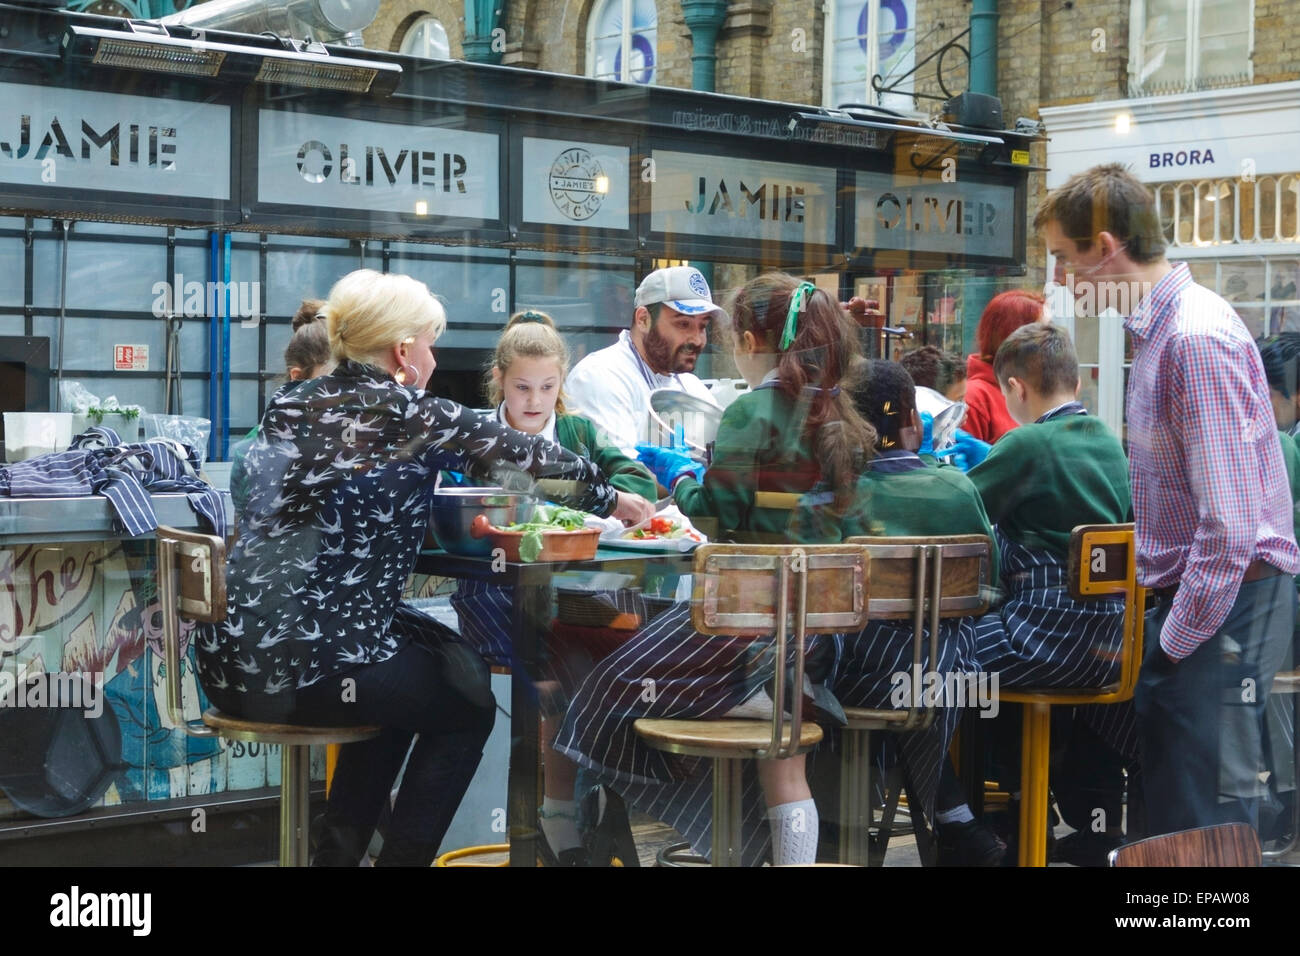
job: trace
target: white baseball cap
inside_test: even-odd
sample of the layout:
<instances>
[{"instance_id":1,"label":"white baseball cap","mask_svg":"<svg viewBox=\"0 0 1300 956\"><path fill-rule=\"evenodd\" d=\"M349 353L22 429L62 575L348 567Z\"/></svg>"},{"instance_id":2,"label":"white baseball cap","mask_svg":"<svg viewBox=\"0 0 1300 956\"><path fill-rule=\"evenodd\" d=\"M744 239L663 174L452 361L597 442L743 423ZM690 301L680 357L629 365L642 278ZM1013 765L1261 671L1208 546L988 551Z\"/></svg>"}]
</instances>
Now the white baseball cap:
<instances>
[{"instance_id":1,"label":"white baseball cap","mask_svg":"<svg viewBox=\"0 0 1300 956\"><path fill-rule=\"evenodd\" d=\"M697 315L709 313L725 314L722 309L713 303L710 290L706 280L699 270L688 266L677 266L657 270L649 274L636 289L635 305L639 307L662 303L666 304L677 311L689 315Z\"/></svg>"}]
</instances>

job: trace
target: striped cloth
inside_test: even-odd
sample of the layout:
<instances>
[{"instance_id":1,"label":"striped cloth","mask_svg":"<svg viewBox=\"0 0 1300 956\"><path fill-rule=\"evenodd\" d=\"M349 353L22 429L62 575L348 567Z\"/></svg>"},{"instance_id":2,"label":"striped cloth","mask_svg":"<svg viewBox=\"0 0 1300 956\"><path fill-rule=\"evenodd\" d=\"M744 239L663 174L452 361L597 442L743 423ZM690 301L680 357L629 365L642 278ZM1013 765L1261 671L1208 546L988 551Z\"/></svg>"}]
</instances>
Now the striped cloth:
<instances>
[{"instance_id":1,"label":"striped cloth","mask_svg":"<svg viewBox=\"0 0 1300 956\"><path fill-rule=\"evenodd\" d=\"M1069 597L1065 565L1045 550L1027 548L1013 541L994 528L1002 563L1004 592L1009 595L1000 608L982 616L977 626L977 656L981 670L998 674L999 688L1090 688L1106 686L1117 678L1123 634L1124 602L1122 598L1099 598L1081 601Z\"/></svg>"},{"instance_id":2,"label":"striped cloth","mask_svg":"<svg viewBox=\"0 0 1300 956\"><path fill-rule=\"evenodd\" d=\"M139 443L124 443L112 429L97 426L76 437L68 451L45 455L0 468L0 496L45 498L102 495L110 501L125 529L133 536L154 531L158 527L150 493L184 493L192 509L216 536L226 537L226 514L222 494L198 477L200 464L196 450L171 439L155 438Z\"/></svg>"},{"instance_id":3,"label":"striped cloth","mask_svg":"<svg viewBox=\"0 0 1300 956\"><path fill-rule=\"evenodd\" d=\"M860 632L836 636L836 657L830 687L843 706L882 709L900 709L893 699L896 674L912 674L914 638L910 624L888 621L872 621ZM930 727L912 732L883 734L882 771L896 760L901 762L909 787L909 806L933 820L940 773L963 710L946 698ZM930 663L928 627L922 657L923 672L941 675L966 675L975 672L976 618L955 618L941 621L938 663Z\"/></svg>"},{"instance_id":4,"label":"striped cloth","mask_svg":"<svg viewBox=\"0 0 1300 956\"><path fill-rule=\"evenodd\" d=\"M461 579L449 602L457 614L460 638L475 650L489 666L517 669L520 665L514 653L510 632L512 609L515 599L515 589L482 581ZM557 623L556 629L548 629L544 636L543 654L537 679L556 682L562 695L545 695L543 701L547 714L557 713L598 661L614 647L632 636L626 632L611 632L601 628L569 628ZM596 592L601 600L622 613L632 614L644 621L649 616L639 591L621 589ZM575 631L582 633L582 639L574 638Z\"/></svg>"},{"instance_id":5,"label":"striped cloth","mask_svg":"<svg viewBox=\"0 0 1300 956\"><path fill-rule=\"evenodd\" d=\"M772 675L772 639L698 634L692 626L690 602L681 602L652 620L634 637L599 663L578 689L554 744L556 750L598 775L632 805L674 827L704 856L711 851L712 760L704 758L675 755L646 746L633 727L636 718L687 719L720 718L758 692ZM757 778L755 761L745 760L742 802L743 865L759 865L768 849L771 834L765 819L766 806ZM833 640L816 635L808 637L806 673L812 682L829 669ZM793 666L793 647L786 664ZM828 709L835 705L822 697Z\"/></svg>"},{"instance_id":6,"label":"striped cloth","mask_svg":"<svg viewBox=\"0 0 1300 956\"><path fill-rule=\"evenodd\" d=\"M1173 659L1185 658L1220 629L1234 604L1248 564L1260 558L1288 575L1300 572L1300 554L1294 536L1290 494L1260 354L1244 324L1225 300L1193 282L1187 264L1176 264L1124 321L1137 347L1127 390L1128 444L1140 583L1149 588L1180 585L1160 635L1161 648Z\"/></svg>"},{"instance_id":7,"label":"striped cloth","mask_svg":"<svg viewBox=\"0 0 1300 956\"><path fill-rule=\"evenodd\" d=\"M995 534L1002 560L1004 590L1009 596L1001 607L981 617L976 626L976 655L981 671L998 674L998 688L1099 688L1118 680L1123 637L1124 605L1123 598L1098 598L1080 602L1070 597L1066 582L1067 567L1046 550L1027 548L1010 540L996 527ZM1138 759L1136 712L1131 700L1115 704L1081 706L1074 712L1096 735L1121 755L1132 772Z\"/></svg>"}]
</instances>

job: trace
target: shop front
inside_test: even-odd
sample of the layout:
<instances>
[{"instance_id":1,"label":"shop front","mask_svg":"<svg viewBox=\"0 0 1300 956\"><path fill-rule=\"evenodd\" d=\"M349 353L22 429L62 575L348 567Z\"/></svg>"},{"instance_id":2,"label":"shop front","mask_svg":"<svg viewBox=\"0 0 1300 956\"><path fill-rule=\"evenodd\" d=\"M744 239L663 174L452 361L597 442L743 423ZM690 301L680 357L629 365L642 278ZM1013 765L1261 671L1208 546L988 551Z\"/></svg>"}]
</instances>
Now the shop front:
<instances>
[{"instance_id":1,"label":"shop front","mask_svg":"<svg viewBox=\"0 0 1300 956\"><path fill-rule=\"evenodd\" d=\"M958 352L962 338L961 290L968 276L1013 278L1024 273L1027 140L1015 133L880 122L826 110L341 47L323 55L260 38L175 27L165 36L115 19L0 5L7 36L0 59L0 316L5 410L59 410L73 381L102 400L211 421L206 473L220 485L231 445L256 423L285 375L281 358L300 299L325 296L336 279L359 267L415 275L442 299L449 317L432 389L477 406L486 355L512 310L533 307L553 314L576 359L608 344L630 321L636 281L658 263L688 261L707 267L721 293L763 268L809 274L844 299L857 293L878 301L886 322ZM92 519L37 518L30 502L12 498L0 524L0 672L92 672L101 680L120 730L122 771L89 807L50 821L0 800L0 855L16 859L25 836L67 834L58 852L83 861L178 859L200 816L236 858L247 831L247 858L272 858L278 754L183 737L159 704L152 543L125 535L101 499ZM705 378L732 375L726 348L713 348L700 364ZM191 672L185 675L186 711L197 718L206 702ZM199 526L184 504L161 502L169 524ZM145 825L171 835L142 841L135 830Z\"/></svg>"},{"instance_id":2,"label":"shop front","mask_svg":"<svg viewBox=\"0 0 1300 956\"><path fill-rule=\"evenodd\" d=\"M1300 83L1290 82L1169 96L1045 108L1041 112L1049 131L1047 188L1056 188L1070 176L1097 163L1099 154L1129 167L1153 192L1164 229L1168 259L1187 262L1196 281L1229 300L1255 338L1300 329L1300 143L1300 114L1294 106ZM1118 433L1123 427L1126 372L1132 353L1122 326L1123 302L1099 318L1075 318L1071 296L1057 295L1057 313L1072 321L1084 372L1084 398Z\"/></svg>"}]
</instances>

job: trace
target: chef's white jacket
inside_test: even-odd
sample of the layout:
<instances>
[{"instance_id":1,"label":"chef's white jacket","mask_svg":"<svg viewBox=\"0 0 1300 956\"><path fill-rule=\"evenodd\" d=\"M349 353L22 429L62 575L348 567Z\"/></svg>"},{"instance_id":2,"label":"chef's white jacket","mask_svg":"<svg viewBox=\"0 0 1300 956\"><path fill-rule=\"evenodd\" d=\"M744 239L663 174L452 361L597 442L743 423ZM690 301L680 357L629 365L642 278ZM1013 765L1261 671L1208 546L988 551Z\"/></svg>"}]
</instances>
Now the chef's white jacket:
<instances>
[{"instance_id":1,"label":"chef's white jacket","mask_svg":"<svg viewBox=\"0 0 1300 956\"><path fill-rule=\"evenodd\" d=\"M636 457L635 444L654 442L659 437L649 415L651 391L663 388L677 389L705 400L715 406L719 405L706 385L693 373L662 375L653 372L635 349L628 331L623 330L616 344L587 355L570 372L565 383L566 408L593 421L611 435L629 457Z\"/></svg>"}]
</instances>

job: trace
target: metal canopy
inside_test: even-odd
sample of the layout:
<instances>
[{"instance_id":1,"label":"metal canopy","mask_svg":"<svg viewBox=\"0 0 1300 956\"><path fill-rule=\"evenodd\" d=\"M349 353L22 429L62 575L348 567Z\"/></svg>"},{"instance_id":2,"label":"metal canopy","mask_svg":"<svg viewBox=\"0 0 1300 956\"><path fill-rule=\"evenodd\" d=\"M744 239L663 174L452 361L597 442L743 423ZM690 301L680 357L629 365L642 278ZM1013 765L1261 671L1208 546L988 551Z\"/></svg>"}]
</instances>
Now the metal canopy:
<instances>
[{"instance_id":1,"label":"metal canopy","mask_svg":"<svg viewBox=\"0 0 1300 956\"><path fill-rule=\"evenodd\" d=\"M271 83L167 75L139 68L107 67L62 54L62 41L72 24L121 31L123 20L0 4L0 132L0 211L81 219L121 219L254 232L328 234L617 255L745 262L795 269L971 268L1015 271L1023 266L1029 136L1009 131L932 128L900 121L862 120L834 110L663 87L648 87L460 61L427 60L351 47L329 47L330 54L402 70L391 95L324 92ZM268 40L209 30L199 41L264 51Z\"/></svg>"}]
</instances>

